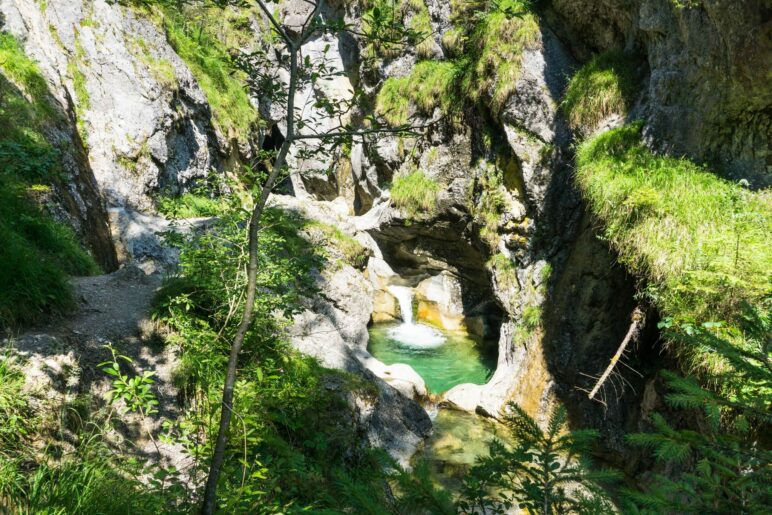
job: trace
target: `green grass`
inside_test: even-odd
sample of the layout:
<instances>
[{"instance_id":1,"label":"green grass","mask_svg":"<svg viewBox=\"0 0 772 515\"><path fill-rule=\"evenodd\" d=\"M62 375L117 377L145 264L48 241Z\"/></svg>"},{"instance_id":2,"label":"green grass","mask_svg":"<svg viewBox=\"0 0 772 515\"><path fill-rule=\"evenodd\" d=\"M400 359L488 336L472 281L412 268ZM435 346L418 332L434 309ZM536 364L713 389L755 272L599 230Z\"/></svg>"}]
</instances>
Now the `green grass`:
<instances>
[{"instance_id":1,"label":"green grass","mask_svg":"<svg viewBox=\"0 0 772 515\"><path fill-rule=\"evenodd\" d=\"M79 245L71 229L51 218L40 205L50 190L50 186L61 181L61 164L59 154L46 139L43 130L45 124L57 121L58 113L51 104L47 85L34 62L27 58L18 42L7 34L0 34L0 97L4 100L0 105L0 239L0 285L0 328L16 327L32 322L44 313L60 313L67 310L72 302L67 274L88 274L98 271L95 262Z\"/></svg>"},{"instance_id":2,"label":"green grass","mask_svg":"<svg viewBox=\"0 0 772 515\"><path fill-rule=\"evenodd\" d=\"M733 329L744 302L761 308L762 300L772 294L772 190L751 191L719 177L688 160L655 155L641 143L640 126L636 124L607 132L581 145L577 155L579 185L593 212L604 224L604 235L619 254L619 260L632 272L648 282L647 293L662 315L680 323L693 324L727 320L726 332L739 347L744 346L742 333ZM707 373L720 371L727 365L714 353L688 350L672 345L687 370Z\"/></svg>"},{"instance_id":3,"label":"green grass","mask_svg":"<svg viewBox=\"0 0 772 515\"><path fill-rule=\"evenodd\" d=\"M495 6L482 11L471 2L467 2L466 9L460 9L461 2L453 2L457 10L453 16L457 20L463 16L465 24L472 20L477 20L476 24L468 30L464 54L468 60L462 85L465 94L474 100L486 99L490 104L491 111L495 116L499 113L514 90L520 74L522 53L527 49L535 46L540 40L539 22L527 3L520 0L502 0Z\"/></svg>"},{"instance_id":4,"label":"green grass","mask_svg":"<svg viewBox=\"0 0 772 515\"><path fill-rule=\"evenodd\" d=\"M425 175L424 171L418 170L408 175L397 177L395 178L391 187L391 198L397 208L404 210L409 218L415 218L421 215L433 215L436 209L436 198L437 194L440 190L440 185L433 179Z\"/></svg>"},{"instance_id":5,"label":"green grass","mask_svg":"<svg viewBox=\"0 0 772 515\"><path fill-rule=\"evenodd\" d=\"M365 47L361 53L367 63L377 63L384 59L391 59L397 57L406 50L408 45L415 48L416 54L420 57L429 57L433 54L434 46L429 12L424 0L366 0L360 3L364 11L362 18L362 32L368 35Z\"/></svg>"},{"instance_id":6,"label":"green grass","mask_svg":"<svg viewBox=\"0 0 772 515\"><path fill-rule=\"evenodd\" d=\"M637 71L637 63L633 56L617 50L599 54L586 64L571 78L561 105L573 129L578 130L591 131L598 123L611 114L626 116L634 102L640 87Z\"/></svg>"},{"instance_id":7,"label":"green grass","mask_svg":"<svg viewBox=\"0 0 772 515\"><path fill-rule=\"evenodd\" d=\"M198 193L186 193L177 197L161 197L157 199L158 210L167 217L172 218L190 218L218 216L226 209L223 200Z\"/></svg>"},{"instance_id":8,"label":"green grass","mask_svg":"<svg viewBox=\"0 0 772 515\"><path fill-rule=\"evenodd\" d=\"M313 232L318 232L326 242L339 251L342 255L346 263L356 268L364 268L367 262L370 253L362 244L352 237L340 230L339 228L329 224L317 221L313 221L305 224L304 229Z\"/></svg>"},{"instance_id":9,"label":"green grass","mask_svg":"<svg viewBox=\"0 0 772 515\"><path fill-rule=\"evenodd\" d=\"M166 32L167 39L177 53L188 65L205 94L211 107L215 124L227 138L243 140L248 138L253 125L257 120L257 113L250 100L246 91L244 75L233 66L228 54L228 47L219 39L219 35L201 27L218 27L223 19L216 9L203 11L206 19L197 25L190 24L178 13L171 8L165 8L161 19Z\"/></svg>"},{"instance_id":10,"label":"green grass","mask_svg":"<svg viewBox=\"0 0 772 515\"><path fill-rule=\"evenodd\" d=\"M455 63L444 61L420 61L413 69L410 75L399 78L389 78L380 90L376 100L376 112L393 126L400 126L409 122L412 108L422 115L431 116L437 107L446 115L450 114L457 105L454 89L459 70Z\"/></svg>"}]
</instances>

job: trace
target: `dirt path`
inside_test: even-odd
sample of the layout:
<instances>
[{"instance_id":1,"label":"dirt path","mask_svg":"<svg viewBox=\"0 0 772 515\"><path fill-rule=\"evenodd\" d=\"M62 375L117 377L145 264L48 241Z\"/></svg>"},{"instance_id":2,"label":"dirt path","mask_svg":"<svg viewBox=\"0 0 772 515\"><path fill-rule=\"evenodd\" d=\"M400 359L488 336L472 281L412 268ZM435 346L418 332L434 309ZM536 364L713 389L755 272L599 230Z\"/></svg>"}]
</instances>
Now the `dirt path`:
<instances>
[{"instance_id":1,"label":"dirt path","mask_svg":"<svg viewBox=\"0 0 772 515\"><path fill-rule=\"evenodd\" d=\"M133 366L124 365L124 371L138 374L147 370L155 372L154 392L159 402L159 414L144 420L132 414L121 417L115 437L122 450L144 456L181 469L186 466L180 447L157 442L161 455L147 435L148 430L158 439L163 421L176 418L179 412L176 389L173 384L173 373L176 361L175 351L164 346L162 338L156 333L149 315L152 301L162 282L160 274L146 274L140 267L128 266L111 274L98 276L74 278L72 282L78 304L77 310L69 316L51 321L12 339L11 344L15 353L20 356L25 371L27 387L36 403L41 407L60 409L69 405L76 399L89 395L96 409L106 406L112 379L97 366L111 356L104 346L108 343L133 360Z\"/></svg>"}]
</instances>

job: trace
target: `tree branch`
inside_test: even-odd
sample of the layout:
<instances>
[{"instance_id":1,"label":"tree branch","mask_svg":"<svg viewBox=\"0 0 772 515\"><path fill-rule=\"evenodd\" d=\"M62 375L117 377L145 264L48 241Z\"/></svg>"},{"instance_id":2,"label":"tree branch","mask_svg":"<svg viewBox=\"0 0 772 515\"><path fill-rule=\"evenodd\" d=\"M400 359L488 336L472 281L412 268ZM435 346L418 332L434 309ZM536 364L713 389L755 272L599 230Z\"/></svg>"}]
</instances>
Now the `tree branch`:
<instances>
[{"instance_id":1,"label":"tree branch","mask_svg":"<svg viewBox=\"0 0 772 515\"><path fill-rule=\"evenodd\" d=\"M589 399L593 399L599 390L605 382L624 352L626 347L630 341L637 338L645 321L645 315L643 311L640 307L636 307L633 312L631 324L625 337L616 352L612 357L609 364L589 394Z\"/></svg>"}]
</instances>

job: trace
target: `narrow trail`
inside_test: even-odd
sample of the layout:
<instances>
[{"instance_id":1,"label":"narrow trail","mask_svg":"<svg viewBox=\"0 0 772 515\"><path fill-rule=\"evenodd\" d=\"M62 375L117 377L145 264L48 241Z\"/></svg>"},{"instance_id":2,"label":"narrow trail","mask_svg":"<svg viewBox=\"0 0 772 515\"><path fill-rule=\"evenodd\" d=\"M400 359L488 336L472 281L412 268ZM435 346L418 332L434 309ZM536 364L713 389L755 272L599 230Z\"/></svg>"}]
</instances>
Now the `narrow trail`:
<instances>
[{"instance_id":1,"label":"narrow trail","mask_svg":"<svg viewBox=\"0 0 772 515\"><path fill-rule=\"evenodd\" d=\"M116 424L117 434L110 435L110 440L122 451L183 469L186 465L181 447L158 442L164 420L174 419L179 415L178 393L172 382L177 353L165 345L150 317L151 304L162 282L161 273L146 274L141 267L129 265L111 274L73 278L72 283L77 304L76 311L65 317L54 318L10 340L10 345L24 369L26 384L38 407L61 410L86 394L101 408L107 405L112 379L97 366L111 356L105 345L112 344L118 352L132 359L133 365L121 363L124 371L136 375L148 370L155 372L153 390L159 403L159 412L143 421L137 413L120 416ZM159 450L147 436L148 430L154 435Z\"/></svg>"}]
</instances>

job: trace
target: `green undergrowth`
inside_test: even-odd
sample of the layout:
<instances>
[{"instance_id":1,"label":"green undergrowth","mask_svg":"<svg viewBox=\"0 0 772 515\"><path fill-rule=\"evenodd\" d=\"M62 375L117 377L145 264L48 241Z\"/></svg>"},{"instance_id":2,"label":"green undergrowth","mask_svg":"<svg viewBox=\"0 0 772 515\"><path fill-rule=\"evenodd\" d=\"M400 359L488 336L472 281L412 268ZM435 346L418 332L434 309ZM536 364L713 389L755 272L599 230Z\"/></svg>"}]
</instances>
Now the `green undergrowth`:
<instances>
[{"instance_id":1,"label":"green undergrowth","mask_svg":"<svg viewBox=\"0 0 772 515\"><path fill-rule=\"evenodd\" d=\"M443 35L443 45L451 59L446 61L420 61L408 76L387 79L379 92L376 103L376 112L393 126L407 124L412 113L430 117L437 107L443 114L454 120L466 103L483 103L494 116L498 115L513 92L521 70L521 57L525 50L538 44L540 37L538 20L529 2L506 0L491 3L474 0L459 0L451 3L453 26Z\"/></svg>"},{"instance_id":2,"label":"green undergrowth","mask_svg":"<svg viewBox=\"0 0 772 515\"><path fill-rule=\"evenodd\" d=\"M315 292L311 271L320 267L325 258L320 248L309 243L299 234L307 222L294 215L269 208L262 221L255 320L249 329L239 365L234 419L218 499L220 509L225 513L284 513L307 509L314 513L364 512L363 503L385 507L382 456L363 447L345 396L351 390L369 399L378 394L374 386L355 376L322 368L315 360L298 355L287 343L287 322L302 309L300 299ZM179 365L174 378L185 397L186 414L170 431L201 464L203 474L217 427L221 391L228 353L243 308L240 294L245 283L246 243L242 227L243 213L231 209L221 215L212 231L181 241L181 273L167 282L156 302L155 317L173 330L167 342L179 347Z\"/></svg>"},{"instance_id":3,"label":"green undergrowth","mask_svg":"<svg viewBox=\"0 0 772 515\"><path fill-rule=\"evenodd\" d=\"M0 431L0 513L42 513L49 514L72 513L96 514L105 513L128 514L145 514L158 513L161 508L160 496L139 482L137 465L124 458L120 460L106 445L96 424L92 424L96 411L73 402L52 404L38 400L34 409L31 405L29 395L24 386L25 378L20 365L9 353L0 355ZM65 433L68 439L64 446L60 439Z\"/></svg>"},{"instance_id":4,"label":"green undergrowth","mask_svg":"<svg viewBox=\"0 0 772 515\"><path fill-rule=\"evenodd\" d=\"M0 128L0 242L0 285L0 329L14 327L32 322L44 313L60 313L68 309L72 301L67 274L82 275L97 272L97 266L87 252L81 248L70 228L54 220L44 209L45 199L51 195L51 186L62 181L60 153L46 140L43 127L57 122L60 115L51 102L47 86L36 65L26 57L17 41L9 34L0 34Z\"/></svg>"},{"instance_id":5,"label":"green undergrowth","mask_svg":"<svg viewBox=\"0 0 772 515\"><path fill-rule=\"evenodd\" d=\"M637 62L634 57L621 51L610 51L596 56L579 70L570 80L561 105L573 129L591 130L606 117L614 113L626 116L634 102L639 90L639 79L637 71Z\"/></svg>"},{"instance_id":6,"label":"green undergrowth","mask_svg":"<svg viewBox=\"0 0 772 515\"><path fill-rule=\"evenodd\" d=\"M639 124L634 124L602 134L580 146L577 153L578 181L592 211L604 224L604 234L629 270L648 282L646 294L670 323L687 327L717 321L728 322L718 330L741 350L746 344L743 333L737 329L736 323L745 304L761 309L763 300L772 294L772 245L769 236L772 232L772 194L771 190L753 191L721 178L688 160L655 155L642 144ZM709 349L672 345L687 371L716 375L725 370L727 362Z\"/></svg>"},{"instance_id":7,"label":"green undergrowth","mask_svg":"<svg viewBox=\"0 0 772 515\"><path fill-rule=\"evenodd\" d=\"M433 179L420 170L418 170L406 175L396 177L393 182L390 191L392 200L397 208L403 209L406 213L409 219L413 219L422 216L432 216L436 210L436 198L441 186Z\"/></svg>"},{"instance_id":8,"label":"green undergrowth","mask_svg":"<svg viewBox=\"0 0 772 515\"><path fill-rule=\"evenodd\" d=\"M159 212L172 219L207 217L217 216L223 213L227 207L223 199L212 196L203 192L190 192L174 197L161 196L157 200L157 205Z\"/></svg>"},{"instance_id":9,"label":"green undergrowth","mask_svg":"<svg viewBox=\"0 0 772 515\"><path fill-rule=\"evenodd\" d=\"M368 35L362 54L366 63L371 66L378 63L382 60L395 58L405 51L407 47L413 48L418 56L422 58L430 57L434 52L435 46L429 11L424 0L365 0L360 3L364 11L362 18L362 32Z\"/></svg>"},{"instance_id":10,"label":"green undergrowth","mask_svg":"<svg viewBox=\"0 0 772 515\"><path fill-rule=\"evenodd\" d=\"M467 96L476 102L482 100L489 103L491 111L494 115L499 113L514 90L520 74L522 53L540 42L540 32L538 20L529 2L518 0L502 0L486 6L486 2L475 0L454 0L451 5L454 24L461 29L454 38L455 47L465 71L462 83L462 89Z\"/></svg>"}]
</instances>

